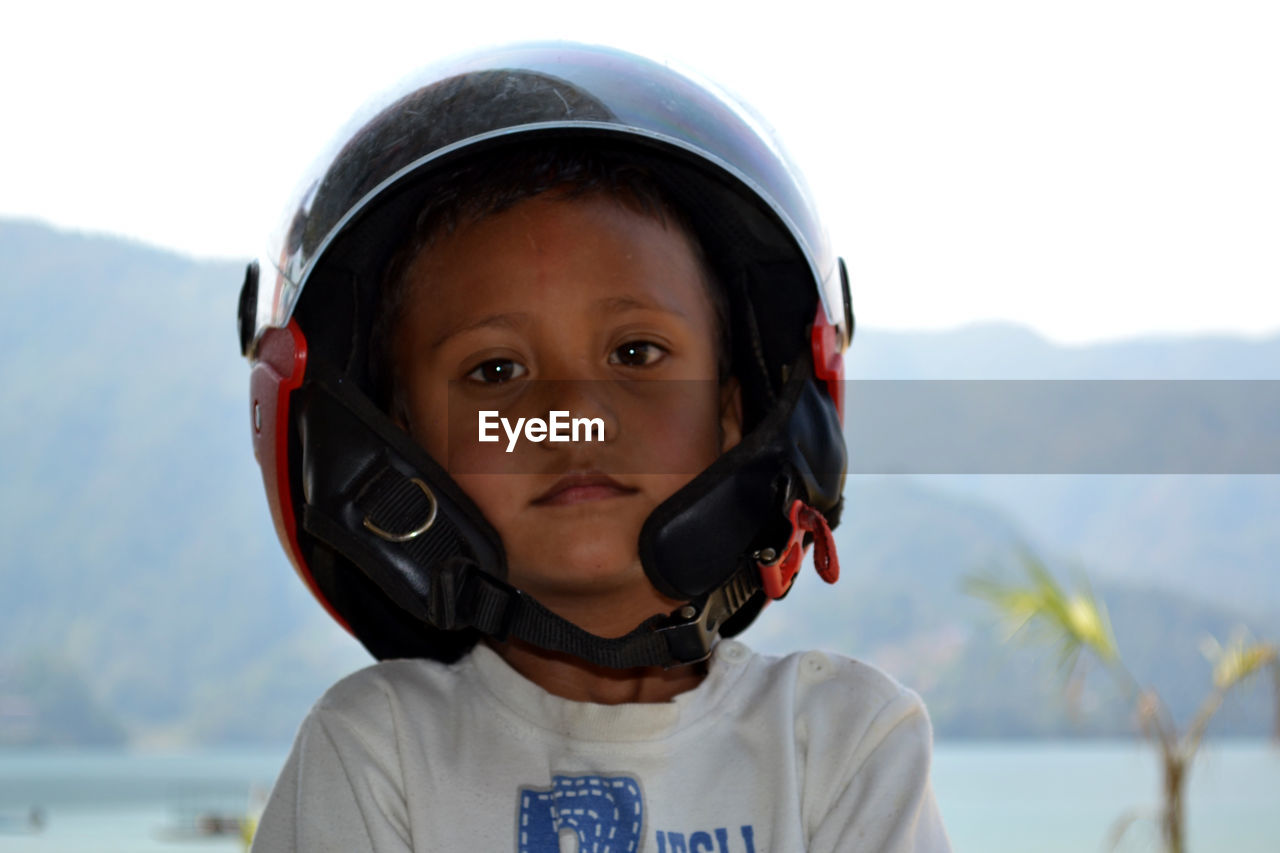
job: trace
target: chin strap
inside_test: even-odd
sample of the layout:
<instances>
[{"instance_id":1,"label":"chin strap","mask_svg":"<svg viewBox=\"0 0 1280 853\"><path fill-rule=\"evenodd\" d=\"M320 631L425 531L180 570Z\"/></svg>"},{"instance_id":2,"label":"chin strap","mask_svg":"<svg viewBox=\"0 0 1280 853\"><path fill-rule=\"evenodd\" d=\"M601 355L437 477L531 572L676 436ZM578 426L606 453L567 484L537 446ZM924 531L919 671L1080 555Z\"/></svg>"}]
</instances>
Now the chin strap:
<instances>
[{"instance_id":1,"label":"chin strap","mask_svg":"<svg viewBox=\"0 0 1280 853\"><path fill-rule=\"evenodd\" d=\"M605 638L593 634L552 612L531 596L479 570L474 564L455 562L444 567L443 574L456 574L457 601L454 627L473 627L500 640L513 637L549 651L566 653L598 665L618 669L652 666L670 667L704 660L711 654L717 639L719 626L736 612L759 586L751 585L746 571L697 602L687 604L666 615L655 615L621 638Z\"/></svg>"},{"instance_id":2,"label":"chin strap","mask_svg":"<svg viewBox=\"0 0 1280 853\"><path fill-rule=\"evenodd\" d=\"M750 582L751 572L745 572L697 602L685 605L667 615L656 615L622 637L606 638L590 633L549 610L530 595L481 571L474 562L458 556L437 565L425 593L405 597L402 580L381 562L361 564L367 575L385 590L398 589L397 602L412 615L442 630L473 628L500 641L512 637L549 651L565 653L604 667L619 669L656 666L668 667L702 661L712 653L720 628L760 586ZM313 513L308 513L307 526L317 536L344 537Z\"/></svg>"},{"instance_id":3,"label":"chin strap","mask_svg":"<svg viewBox=\"0 0 1280 853\"><path fill-rule=\"evenodd\" d=\"M822 513L794 498L786 511L792 529L780 557L771 549L742 553L731 566L728 578L668 614L655 615L621 638L597 637L550 610L527 593L507 583L500 540L466 498L404 433L379 428L382 415L341 379L314 379L298 425L302 443L302 529L357 567L391 604L384 618L395 619L400 611L416 622L444 631L474 630L499 639L512 638L614 669L688 664L708 658L721 634L732 635L755 613L767 598L779 598L789 590L803 558L805 538L814 536L819 571L830 583L839 574L830 530ZM356 448L349 453L333 454L331 447ZM329 452L316 458L325 464L311 464L313 451ZM762 504L760 520L769 512Z\"/></svg>"},{"instance_id":4,"label":"chin strap","mask_svg":"<svg viewBox=\"0 0 1280 853\"><path fill-rule=\"evenodd\" d=\"M607 638L592 634L551 611L527 593L483 571L460 544L427 485L388 466L374 473L358 491L345 524L311 503L304 508L303 525L308 532L350 558L392 600L417 619L444 631L472 628L500 640L515 638L547 650L568 654L605 667L620 669L654 666L670 667L704 660L711 654L722 626L761 590L760 574L750 562L717 589L667 614L654 616L623 637ZM406 563L430 569L406 573L402 568Z\"/></svg>"}]
</instances>

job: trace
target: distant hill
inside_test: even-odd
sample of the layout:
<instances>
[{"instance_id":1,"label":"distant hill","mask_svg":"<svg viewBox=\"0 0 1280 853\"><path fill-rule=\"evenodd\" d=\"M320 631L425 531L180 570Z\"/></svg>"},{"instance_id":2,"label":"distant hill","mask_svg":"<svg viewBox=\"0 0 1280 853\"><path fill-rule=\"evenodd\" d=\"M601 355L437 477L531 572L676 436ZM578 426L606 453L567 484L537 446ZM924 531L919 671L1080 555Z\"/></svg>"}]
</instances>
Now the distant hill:
<instances>
[{"instance_id":1,"label":"distant hill","mask_svg":"<svg viewBox=\"0 0 1280 853\"><path fill-rule=\"evenodd\" d=\"M952 330L933 332L894 331L858 328L845 368L849 379L1109 379L1280 379L1280 333L1255 340L1222 336L1186 337L1150 337L1088 345L1058 345L1023 327L1006 323L979 323Z\"/></svg>"},{"instance_id":2,"label":"distant hill","mask_svg":"<svg viewBox=\"0 0 1280 853\"><path fill-rule=\"evenodd\" d=\"M746 639L758 648L777 653L796 648L819 647L870 660L924 695L937 732L943 737L1019 737L1117 734L1134 731L1127 707L1100 672L1087 680L1080 707L1094 709L1077 720L1063 701L1064 679L1052 650L1001 641L1005 631L985 604L962 593L965 578L977 574L1018 575L1017 553L1032 543L1007 511L968 497L939 491L906 478L852 478L846 490L848 521L836 530L842 577L836 587L827 587L808 566L785 602L769 606ZM1280 614L1274 610L1256 618L1158 587L1111 581L1095 584L1095 591L1107 603L1124 659L1142 682L1158 688L1180 720L1188 719L1211 684L1211 667L1199 649L1206 634L1224 641L1239 627L1247 627L1255 636L1278 637ZM1264 679L1225 708L1217 729L1260 734L1270 731L1268 687ZM1051 562L1069 585L1077 568L1057 559Z\"/></svg>"},{"instance_id":3,"label":"distant hill","mask_svg":"<svg viewBox=\"0 0 1280 853\"><path fill-rule=\"evenodd\" d=\"M1280 495L1280 475L1159 475L1124 475L939 475L921 478L927 485L1001 506L1042 546L1086 565L1102 577L1170 588L1260 616L1280 612ZM924 333L861 330L847 358L846 370L852 379L1161 379L1280 380L1280 334L1254 341L1224 337L1143 339L1083 347L1055 345L1024 328L1003 324L980 324L952 331Z\"/></svg>"},{"instance_id":4,"label":"distant hill","mask_svg":"<svg viewBox=\"0 0 1280 853\"><path fill-rule=\"evenodd\" d=\"M219 738L252 720L256 736L278 741L289 737L307 703L340 671L366 659L308 598L276 544L249 439L246 366L237 353L234 312L243 270L240 264L200 262L111 238L59 233L29 222L0 225L0 284L6 309L0 321L0 382L5 394L0 414L0 495L6 552L0 565L0 655L18 666L34 656L59 658L88 681L92 695L136 737Z\"/></svg>"},{"instance_id":5,"label":"distant hill","mask_svg":"<svg viewBox=\"0 0 1280 853\"><path fill-rule=\"evenodd\" d=\"M369 658L324 615L294 576L273 535L249 441L247 367L237 353L233 314L242 265L191 259L111 238L58 232L34 223L0 222L0 380L4 388L0 413L0 530L5 546L0 568L0 742L172 744L287 741L310 704L331 681ZM1274 487L1195 479L1183 489L1153 483L1109 484L1096 493L1069 483L1037 497L1017 483L858 477L850 480L846 523L838 530L845 577L833 591L807 575L787 602L771 606L744 639L768 650L816 644L871 658L923 691L944 734L1052 734L1075 731L1032 654L996 646L981 606L959 593L959 577L975 568L1002 563L1022 541L1088 560L1104 571L1123 645L1174 694L1202 675L1181 645L1170 659L1165 640L1248 621L1261 633L1279 637ZM950 378L942 368L984 364L983 329L967 329L949 336L861 333L850 362L853 370ZM1277 342L1168 341L1156 359L1215 366L1272 355ZM1040 358L1086 364L1102 355L1061 352L1021 330L991 329L990 350L1024 366ZM1260 721L1241 712L1233 730L1263 732ZM1125 731L1126 720L1109 717L1096 730ZM1202 604L1200 586L1222 594ZM1125 346L1100 349L1121 360Z\"/></svg>"}]
</instances>

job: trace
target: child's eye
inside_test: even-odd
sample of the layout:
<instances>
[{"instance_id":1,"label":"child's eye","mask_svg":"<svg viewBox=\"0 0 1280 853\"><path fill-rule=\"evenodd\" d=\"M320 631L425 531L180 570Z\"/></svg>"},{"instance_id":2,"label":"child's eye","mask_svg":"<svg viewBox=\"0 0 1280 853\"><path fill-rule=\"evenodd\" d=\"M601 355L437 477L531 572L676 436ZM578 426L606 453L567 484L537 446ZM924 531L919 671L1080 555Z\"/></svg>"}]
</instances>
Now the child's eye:
<instances>
[{"instance_id":1,"label":"child's eye","mask_svg":"<svg viewBox=\"0 0 1280 853\"><path fill-rule=\"evenodd\" d=\"M619 364L632 367L640 367L652 365L666 355L666 351L657 344L647 341L632 341L624 344L616 348L610 355L609 362L613 364Z\"/></svg>"},{"instance_id":2,"label":"child's eye","mask_svg":"<svg viewBox=\"0 0 1280 853\"><path fill-rule=\"evenodd\" d=\"M472 381L487 384L501 384L519 377L528 372L526 367L511 359L492 359L482 363L469 372L466 378Z\"/></svg>"}]
</instances>

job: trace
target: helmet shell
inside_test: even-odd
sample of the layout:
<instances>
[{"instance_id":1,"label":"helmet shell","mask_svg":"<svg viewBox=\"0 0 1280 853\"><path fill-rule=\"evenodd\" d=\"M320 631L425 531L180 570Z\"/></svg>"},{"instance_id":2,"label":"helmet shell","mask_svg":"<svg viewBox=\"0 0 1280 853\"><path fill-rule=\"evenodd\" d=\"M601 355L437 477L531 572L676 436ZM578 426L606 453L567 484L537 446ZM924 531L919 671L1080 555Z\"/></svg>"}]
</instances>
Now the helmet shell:
<instances>
[{"instance_id":1,"label":"helmet shell","mask_svg":"<svg viewBox=\"0 0 1280 853\"><path fill-rule=\"evenodd\" d=\"M267 327L287 325L312 273L334 239L393 191L466 150L542 134L595 136L659 152L730 185L761 208L742 225L757 239L776 242L783 234L767 235L769 219L781 229L795 257L802 258L830 323L841 331L845 345L851 334L837 259L815 211L810 191L769 126L738 101L713 84L645 58L608 48L564 43L539 43L495 49L449 60L423 70L364 108L308 173L272 239L263 268L275 271L275 285L260 288L255 315L254 338Z\"/></svg>"}]
</instances>

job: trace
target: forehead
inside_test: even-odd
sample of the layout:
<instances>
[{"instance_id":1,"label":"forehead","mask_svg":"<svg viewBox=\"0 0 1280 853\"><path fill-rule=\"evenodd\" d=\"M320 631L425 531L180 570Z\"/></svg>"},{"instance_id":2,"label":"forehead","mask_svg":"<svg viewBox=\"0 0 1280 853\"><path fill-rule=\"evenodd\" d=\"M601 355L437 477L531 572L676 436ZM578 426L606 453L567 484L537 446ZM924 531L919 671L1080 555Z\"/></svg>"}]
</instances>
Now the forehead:
<instances>
[{"instance_id":1,"label":"forehead","mask_svg":"<svg viewBox=\"0 0 1280 853\"><path fill-rule=\"evenodd\" d=\"M439 234L416 255L406 270L407 304L422 333L434 333L466 323L476 313L516 312L541 316L595 310L603 315L625 309L653 309L677 313L694 322L710 321L708 283L697 245L685 231L656 212L643 212L619 199L602 194L568 195L553 192L539 195Z\"/></svg>"}]
</instances>

